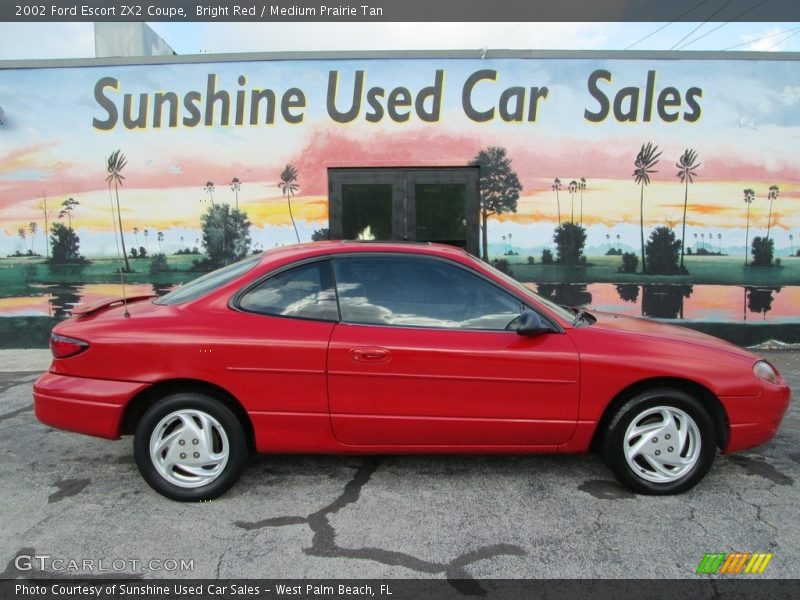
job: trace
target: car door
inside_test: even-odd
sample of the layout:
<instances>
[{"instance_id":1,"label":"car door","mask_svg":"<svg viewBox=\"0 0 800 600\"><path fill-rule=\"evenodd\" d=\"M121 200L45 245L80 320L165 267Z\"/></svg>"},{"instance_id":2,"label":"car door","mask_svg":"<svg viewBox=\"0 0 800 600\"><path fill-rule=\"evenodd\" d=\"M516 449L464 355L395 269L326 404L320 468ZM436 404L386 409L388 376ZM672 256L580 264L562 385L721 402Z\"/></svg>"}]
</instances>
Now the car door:
<instances>
[{"instance_id":1,"label":"car door","mask_svg":"<svg viewBox=\"0 0 800 600\"><path fill-rule=\"evenodd\" d=\"M328 351L328 392L332 425L336 438L344 444L388 446L552 446L569 440L575 428L578 414L579 363L576 350L568 336L557 332L527 337L506 328L523 306L518 298L471 270L454 262L424 255L415 256L384 254L340 256L333 261L341 319L333 330Z\"/></svg>"},{"instance_id":2,"label":"car door","mask_svg":"<svg viewBox=\"0 0 800 600\"><path fill-rule=\"evenodd\" d=\"M253 424L258 449L274 451L294 451L320 447L330 440L331 434L327 393L326 369L328 341L338 317L330 263L326 260L316 260L287 266L248 286L235 297L232 303L236 310L225 310L225 328L216 327L225 334L225 343L216 345L213 361L226 369L226 385L235 396L245 401L245 407Z\"/></svg>"}]
</instances>

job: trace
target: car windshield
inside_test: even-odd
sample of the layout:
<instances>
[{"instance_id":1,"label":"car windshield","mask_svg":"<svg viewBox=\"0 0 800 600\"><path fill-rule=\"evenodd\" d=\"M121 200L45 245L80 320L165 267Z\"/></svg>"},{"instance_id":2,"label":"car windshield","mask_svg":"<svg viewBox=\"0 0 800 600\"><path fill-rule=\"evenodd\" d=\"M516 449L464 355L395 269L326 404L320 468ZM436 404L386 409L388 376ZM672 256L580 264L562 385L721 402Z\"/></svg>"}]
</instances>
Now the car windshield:
<instances>
[{"instance_id":1,"label":"car windshield","mask_svg":"<svg viewBox=\"0 0 800 600\"><path fill-rule=\"evenodd\" d=\"M258 254L246 258L238 262L226 266L204 275L185 284L172 291L155 301L156 304L169 305L178 304L196 299L208 292L225 284L254 267L260 260L262 256Z\"/></svg>"},{"instance_id":2,"label":"car windshield","mask_svg":"<svg viewBox=\"0 0 800 600\"><path fill-rule=\"evenodd\" d=\"M576 317L575 313L544 298L517 280L497 269L490 264L480 260L470 255L471 260L485 268L489 269L495 275L515 288L526 296L531 297L538 303L545 307L560 318L568 322L574 322Z\"/></svg>"}]
</instances>

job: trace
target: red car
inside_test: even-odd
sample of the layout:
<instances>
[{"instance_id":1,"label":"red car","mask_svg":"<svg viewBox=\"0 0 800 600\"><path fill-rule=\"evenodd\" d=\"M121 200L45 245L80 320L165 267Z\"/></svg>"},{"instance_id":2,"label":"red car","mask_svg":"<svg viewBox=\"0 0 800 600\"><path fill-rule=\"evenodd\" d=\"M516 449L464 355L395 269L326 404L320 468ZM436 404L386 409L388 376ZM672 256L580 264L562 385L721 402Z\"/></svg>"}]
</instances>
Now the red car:
<instances>
[{"instance_id":1,"label":"red car","mask_svg":"<svg viewBox=\"0 0 800 600\"><path fill-rule=\"evenodd\" d=\"M239 478L249 453L488 453L583 452L597 447L618 479L638 493L674 494L693 487L710 469L717 450L732 452L763 444L775 435L789 402L790 390L771 364L734 345L690 330L641 319L560 307L465 252L448 246L398 243L322 242L277 249L246 259L199 278L158 299L136 297L80 307L52 332L53 364L34 386L36 416L44 423L67 430L112 439L134 433L134 454L141 474L156 491L175 500L204 500L220 495Z\"/></svg>"}]
</instances>

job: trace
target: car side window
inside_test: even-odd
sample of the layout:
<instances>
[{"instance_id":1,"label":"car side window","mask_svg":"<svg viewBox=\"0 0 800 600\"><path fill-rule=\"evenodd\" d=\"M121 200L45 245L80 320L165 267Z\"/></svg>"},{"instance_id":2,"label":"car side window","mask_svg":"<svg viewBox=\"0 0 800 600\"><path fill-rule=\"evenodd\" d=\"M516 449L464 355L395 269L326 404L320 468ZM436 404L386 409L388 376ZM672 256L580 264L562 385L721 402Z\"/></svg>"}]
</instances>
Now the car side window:
<instances>
[{"instance_id":1,"label":"car side window","mask_svg":"<svg viewBox=\"0 0 800 600\"><path fill-rule=\"evenodd\" d=\"M288 269L261 282L246 292L239 300L238 305L242 310L267 315L335 321L339 320L335 294L332 284L329 261L321 261Z\"/></svg>"},{"instance_id":2,"label":"car side window","mask_svg":"<svg viewBox=\"0 0 800 600\"><path fill-rule=\"evenodd\" d=\"M522 305L520 300L479 276L457 266L441 260L423 257L383 256L355 256L334 259L334 271L342 320L349 323L479 330L504 330L519 316Z\"/></svg>"}]
</instances>

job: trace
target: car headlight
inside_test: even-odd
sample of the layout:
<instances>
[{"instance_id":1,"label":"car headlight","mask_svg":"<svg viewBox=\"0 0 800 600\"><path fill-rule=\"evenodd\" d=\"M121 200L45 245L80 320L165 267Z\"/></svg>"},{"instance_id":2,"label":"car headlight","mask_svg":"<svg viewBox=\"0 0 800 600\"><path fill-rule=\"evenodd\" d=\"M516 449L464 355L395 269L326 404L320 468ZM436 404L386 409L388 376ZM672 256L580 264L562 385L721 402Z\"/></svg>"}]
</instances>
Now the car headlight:
<instances>
[{"instance_id":1,"label":"car headlight","mask_svg":"<svg viewBox=\"0 0 800 600\"><path fill-rule=\"evenodd\" d=\"M768 363L762 360L755 363L753 369L754 374L759 378L774 384L779 384L779 378L775 369Z\"/></svg>"}]
</instances>

